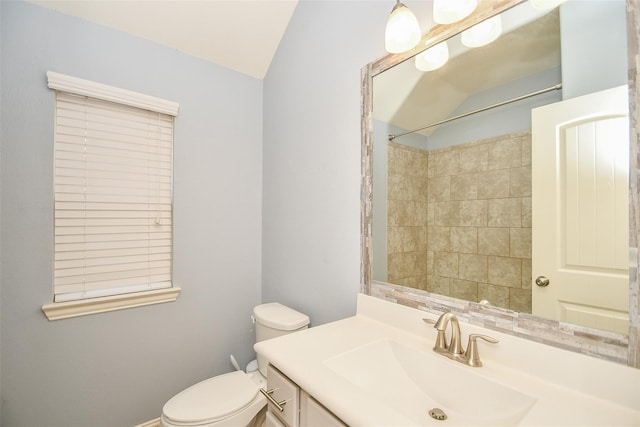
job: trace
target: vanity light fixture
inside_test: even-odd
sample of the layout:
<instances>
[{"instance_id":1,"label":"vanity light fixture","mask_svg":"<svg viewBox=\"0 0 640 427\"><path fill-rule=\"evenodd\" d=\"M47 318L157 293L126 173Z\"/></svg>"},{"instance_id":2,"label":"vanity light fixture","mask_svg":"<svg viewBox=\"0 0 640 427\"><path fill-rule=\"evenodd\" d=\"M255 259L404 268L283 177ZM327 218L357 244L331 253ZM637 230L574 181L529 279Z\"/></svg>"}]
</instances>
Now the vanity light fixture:
<instances>
[{"instance_id":1,"label":"vanity light fixture","mask_svg":"<svg viewBox=\"0 0 640 427\"><path fill-rule=\"evenodd\" d=\"M418 70L425 71L433 71L443 66L449 60L449 52L447 42L444 41L429 48L415 56L415 65Z\"/></svg>"},{"instance_id":2,"label":"vanity light fixture","mask_svg":"<svg viewBox=\"0 0 640 427\"><path fill-rule=\"evenodd\" d=\"M408 7L396 0L396 4L392 10L386 25L385 36L385 49L391 53L399 53L407 51L415 47L420 42L422 35L417 19L413 13Z\"/></svg>"},{"instance_id":3,"label":"vanity light fixture","mask_svg":"<svg viewBox=\"0 0 640 427\"><path fill-rule=\"evenodd\" d=\"M486 45L497 39L502 34L502 23L500 15L496 15L496 16L481 22L466 30L461 33L461 41L463 45L473 48Z\"/></svg>"},{"instance_id":4,"label":"vanity light fixture","mask_svg":"<svg viewBox=\"0 0 640 427\"><path fill-rule=\"evenodd\" d=\"M449 24L461 20L471 14L477 6L477 0L433 0L433 18L436 23L441 24Z\"/></svg>"}]
</instances>

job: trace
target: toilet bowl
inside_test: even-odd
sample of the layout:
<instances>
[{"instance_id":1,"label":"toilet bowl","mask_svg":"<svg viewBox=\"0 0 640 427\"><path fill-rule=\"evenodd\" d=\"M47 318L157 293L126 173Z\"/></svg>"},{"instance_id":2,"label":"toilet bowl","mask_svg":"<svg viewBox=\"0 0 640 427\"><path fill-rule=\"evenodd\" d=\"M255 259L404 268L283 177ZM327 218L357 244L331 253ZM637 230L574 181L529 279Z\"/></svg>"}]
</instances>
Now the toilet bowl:
<instances>
[{"instance_id":1,"label":"toilet bowl","mask_svg":"<svg viewBox=\"0 0 640 427\"><path fill-rule=\"evenodd\" d=\"M266 386L266 368L268 361L258 353L257 364L253 362L249 364L247 372L237 371L213 377L198 383L184 390L173 397L164 405L160 422L162 427L182 427L186 426L199 427L260 427L265 419L267 401L258 389ZM308 328L309 317L278 303L257 305L252 316L256 323L256 342Z\"/></svg>"},{"instance_id":2,"label":"toilet bowl","mask_svg":"<svg viewBox=\"0 0 640 427\"><path fill-rule=\"evenodd\" d=\"M205 380L190 387L177 394L165 404L160 425L169 427L178 426L220 427L243 426L259 427L262 423L264 416L256 416L265 408L266 400L259 391L259 387L248 375L241 371L235 371Z\"/></svg>"}]
</instances>

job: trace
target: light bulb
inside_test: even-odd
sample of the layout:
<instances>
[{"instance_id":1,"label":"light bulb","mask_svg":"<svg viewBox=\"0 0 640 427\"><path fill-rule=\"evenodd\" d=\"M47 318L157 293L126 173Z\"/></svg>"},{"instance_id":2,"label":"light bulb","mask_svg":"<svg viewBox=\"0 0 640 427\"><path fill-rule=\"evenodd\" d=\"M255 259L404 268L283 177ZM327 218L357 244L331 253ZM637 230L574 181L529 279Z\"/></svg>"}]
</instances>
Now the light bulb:
<instances>
[{"instance_id":1,"label":"light bulb","mask_svg":"<svg viewBox=\"0 0 640 427\"><path fill-rule=\"evenodd\" d=\"M473 26L467 30L463 31L461 35L461 40L462 44L468 47L478 47L486 45L497 39L502 34L502 22L500 16L498 15L493 17Z\"/></svg>"},{"instance_id":2,"label":"light bulb","mask_svg":"<svg viewBox=\"0 0 640 427\"><path fill-rule=\"evenodd\" d=\"M447 43L445 41L433 46L417 55L415 58L415 65L418 70L425 71L433 71L443 66L449 60L449 52Z\"/></svg>"},{"instance_id":3,"label":"light bulb","mask_svg":"<svg viewBox=\"0 0 640 427\"><path fill-rule=\"evenodd\" d=\"M449 24L461 20L471 14L475 9L477 5L477 0L434 0L433 7L433 18L436 23L441 24Z\"/></svg>"},{"instance_id":4,"label":"light bulb","mask_svg":"<svg viewBox=\"0 0 640 427\"><path fill-rule=\"evenodd\" d=\"M422 35L417 19L408 7L398 1L392 11L387 22L385 33L385 47L388 52L393 53L399 53L404 52L413 48L420 42Z\"/></svg>"}]
</instances>

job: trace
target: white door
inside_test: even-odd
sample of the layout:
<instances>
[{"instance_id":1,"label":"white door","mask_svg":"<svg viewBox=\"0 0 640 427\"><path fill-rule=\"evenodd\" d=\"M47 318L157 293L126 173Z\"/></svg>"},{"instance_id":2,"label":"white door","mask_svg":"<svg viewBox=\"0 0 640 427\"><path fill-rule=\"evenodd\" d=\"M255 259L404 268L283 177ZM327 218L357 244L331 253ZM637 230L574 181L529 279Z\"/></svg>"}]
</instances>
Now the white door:
<instances>
[{"instance_id":1,"label":"white door","mask_svg":"<svg viewBox=\"0 0 640 427\"><path fill-rule=\"evenodd\" d=\"M628 246L628 180L629 146L628 104L627 85L537 108L532 111L532 183L533 187L532 286L532 309L534 315L605 330L628 333L628 271L629 263ZM536 282L545 285L544 276L548 281L548 286L539 286Z\"/></svg>"}]
</instances>

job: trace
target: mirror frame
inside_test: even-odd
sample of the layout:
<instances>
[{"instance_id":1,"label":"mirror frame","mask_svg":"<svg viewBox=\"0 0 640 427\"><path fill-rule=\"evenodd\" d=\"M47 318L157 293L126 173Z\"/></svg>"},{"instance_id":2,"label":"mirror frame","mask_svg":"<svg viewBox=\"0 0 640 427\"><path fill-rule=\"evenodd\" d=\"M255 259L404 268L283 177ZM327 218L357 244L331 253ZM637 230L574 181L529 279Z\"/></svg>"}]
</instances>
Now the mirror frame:
<instances>
[{"instance_id":1,"label":"mirror frame","mask_svg":"<svg viewBox=\"0 0 640 427\"><path fill-rule=\"evenodd\" d=\"M389 54L361 68L361 245L361 292L369 295L437 314L447 311L453 311L462 321L572 351L640 368L640 307L638 242L640 238L640 208L638 190L640 139L638 128L640 121L640 93L638 89L640 56L640 0L626 0L628 44L628 73L630 116L629 225L630 264L629 271L630 311L630 326L628 335L609 332L541 318L532 315L444 296L420 290L372 280L371 226L372 222L373 124L372 118L373 92L373 77L406 60L427 48L447 39L488 18L526 1L522 0L500 0L496 1L482 1L474 13L463 20L450 25L436 25L424 36L416 48L400 54Z\"/></svg>"}]
</instances>

